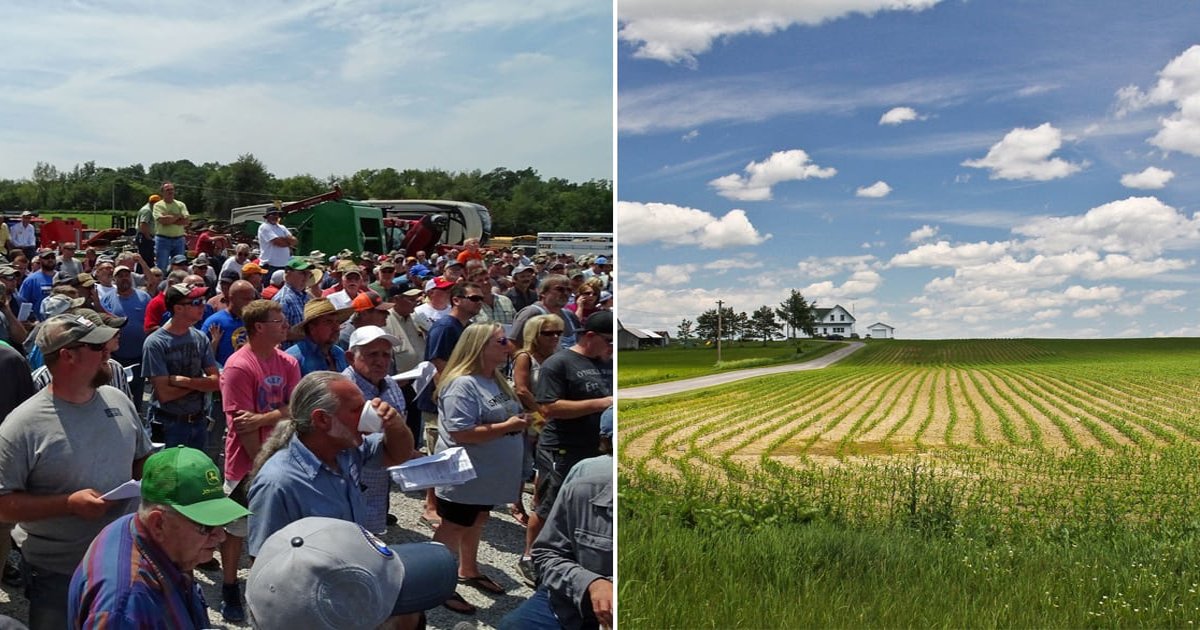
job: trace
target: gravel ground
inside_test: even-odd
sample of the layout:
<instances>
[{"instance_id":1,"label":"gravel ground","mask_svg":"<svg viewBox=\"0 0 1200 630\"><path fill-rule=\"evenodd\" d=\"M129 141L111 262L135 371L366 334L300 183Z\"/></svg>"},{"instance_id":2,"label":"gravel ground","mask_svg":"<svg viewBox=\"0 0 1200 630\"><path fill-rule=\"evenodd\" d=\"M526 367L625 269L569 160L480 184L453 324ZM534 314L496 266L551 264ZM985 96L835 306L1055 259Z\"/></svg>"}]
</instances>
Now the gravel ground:
<instances>
[{"instance_id":1,"label":"gravel ground","mask_svg":"<svg viewBox=\"0 0 1200 630\"><path fill-rule=\"evenodd\" d=\"M494 628L502 617L532 595L532 590L523 583L516 569L516 563L524 546L524 528L512 518L506 505L495 508L485 528L479 550L479 566L509 592L504 595L491 595L469 587L459 587L459 593L477 608L476 615L460 615L441 606L427 613L429 629L451 630L458 624L465 621L477 628ZM423 512L423 495L409 494L393 491L390 510L399 520L398 525L390 527L382 539L389 544L429 541L432 536L431 530L420 522L419 518ZM214 628L250 628L251 626L224 623L217 609L220 601L220 573L196 571L196 575L204 590L205 597L210 606L209 616ZM0 587L0 614L12 616L23 622L27 620L26 600L20 590L4 585ZM248 577L249 569L243 568L239 573L243 581Z\"/></svg>"}]
</instances>

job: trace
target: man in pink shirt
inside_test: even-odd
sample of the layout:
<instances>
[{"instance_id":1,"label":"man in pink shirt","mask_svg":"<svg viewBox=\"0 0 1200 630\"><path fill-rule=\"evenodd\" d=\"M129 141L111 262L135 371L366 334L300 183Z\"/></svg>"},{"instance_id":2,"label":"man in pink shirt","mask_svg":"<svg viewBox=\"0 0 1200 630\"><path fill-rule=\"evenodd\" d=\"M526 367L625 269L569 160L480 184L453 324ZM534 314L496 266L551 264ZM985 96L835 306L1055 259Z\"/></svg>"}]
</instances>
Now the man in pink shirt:
<instances>
[{"instance_id":1,"label":"man in pink shirt","mask_svg":"<svg viewBox=\"0 0 1200 630\"><path fill-rule=\"evenodd\" d=\"M242 320L248 336L248 342L232 354L226 362L220 380L223 408L226 415L227 428L225 440L225 489L231 498L243 505L248 505L246 493L253 460L278 421L290 416L288 405L292 391L301 378L298 361L278 348L288 333L288 326L279 303L268 300L255 300L242 309ZM247 530L245 518L225 527L228 534L221 547L223 579L221 613L227 622L242 622L245 618L237 576L238 564Z\"/></svg>"}]
</instances>

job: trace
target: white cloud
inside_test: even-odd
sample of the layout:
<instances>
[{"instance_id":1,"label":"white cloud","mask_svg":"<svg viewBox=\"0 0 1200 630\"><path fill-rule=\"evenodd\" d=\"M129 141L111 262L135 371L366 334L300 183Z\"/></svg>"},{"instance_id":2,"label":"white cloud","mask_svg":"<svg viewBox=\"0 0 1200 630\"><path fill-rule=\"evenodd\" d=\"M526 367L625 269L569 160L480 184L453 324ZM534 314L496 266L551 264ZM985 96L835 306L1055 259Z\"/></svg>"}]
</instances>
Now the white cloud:
<instances>
[{"instance_id":1,"label":"white cloud","mask_svg":"<svg viewBox=\"0 0 1200 630\"><path fill-rule=\"evenodd\" d=\"M772 236L760 234L750 222L743 210L734 208L720 218L701 210L671 204L630 202L621 201L616 204L617 222L622 244L634 245L659 242L668 247L691 245L697 245L703 249L711 249L759 244Z\"/></svg>"},{"instance_id":2,"label":"white cloud","mask_svg":"<svg viewBox=\"0 0 1200 630\"><path fill-rule=\"evenodd\" d=\"M848 271L864 271L878 266L878 261L875 256L868 254L853 256L839 256L823 257L811 256L797 263L797 270L800 275L815 278L819 278L831 276Z\"/></svg>"},{"instance_id":3,"label":"white cloud","mask_svg":"<svg viewBox=\"0 0 1200 630\"><path fill-rule=\"evenodd\" d=\"M682 285L690 282L691 274L697 270L697 266L693 264L666 264L656 266L652 273L641 272L632 275L633 279L641 283L669 286Z\"/></svg>"},{"instance_id":4,"label":"white cloud","mask_svg":"<svg viewBox=\"0 0 1200 630\"><path fill-rule=\"evenodd\" d=\"M924 225L916 230L915 230L910 233L906 240L912 243L917 243L928 240L934 237L938 234L939 230L937 226Z\"/></svg>"},{"instance_id":5,"label":"white cloud","mask_svg":"<svg viewBox=\"0 0 1200 630\"><path fill-rule=\"evenodd\" d=\"M764 264L763 262L746 257L739 258L730 258L714 260L704 264L702 267L707 270L712 270L719 274L723 274L733 270L745 270L762 268Z\"/></svg>"},{"instance_id":6,"label":"white cloud","mask_svg":"<svg viewBox=\"0 0 1200 630\"><path fill-rule=\"evenodd\" d=\"M1103 305L1094 305L1075 310L1072 317L1084 319L1093 319L1102 317L1105 314L1111 311L1110 307Z\"/></svg>"},{"instance_id":7,"label":"white cloud","mask_svg":"<svg viewBox=\"0 0 1200 630\"><path fill-rule=\"evenodd\" d=\"M624 0L619 3L619 39L635 47L634 56L671 63L696 64L696 56L709 50L714 40L745 34L766 35L786 29L796 24L812 26L854 14L872 15L880 11L921 11L937 4L941 0L848 0L836 2L780 2L776 0L750 0L734 3L717 0L695 0L684 2L676 0Z\"/></svg>"},{"instance_id":8,"label":"white cloud","mask_svg":"<svg viewBox=\"0 0 1200 630\"><path fill-rule=\"evenodd\" d=\"M1104 204L1094 208L1082 215L1059 217L1040 218L1014 228L1015 233L1029 237L1026 246L1037 251L1055 253L1084 249L1127 254L1143 259L1157 255L1167 249L1189 248L1200 244L1200 215L1189 218L1152 196L1148 197L1133 197Z\"/></svg>"},{"instance_id":9,"label":"white cloud","mask_svg":"<svg viewBox=\"0 0 1200 630\"><path fill-rule=\"evenodd\" d=\"M1121 287L1111 286L1085 287L1074 285L1064 291L1064 296L1074 301L1119 300L1122 296L1124 291Z\"/></svg>"},{"instance_id":10,"label":"white cloud","mask_svg":"<svg viewBox=\"0 0 1200 630\"><path fill-rule=\"evenodd\" d=\"M1062 132L1047 122L1035 128L1016 128L1005 135L1003 139L992 146L985 157L961 162L965 166L991 170L990 179L1027 180L1044 181L1070 176L1085 167L1087 163L1071 163L1061 158L1050 156L1062 146Z\"/></svg>"},{"instance_id":11,"label":"white cloud","mask_svg":"<svg viewBox=\"0 0 1200 630\"><path fill-rule=\"evenodd\" d=\"M1186 294L1185 290L1154 290L1146 293L1142 299L1142 304L1153 305L1161 305L1166 304Z\"/></svg>"},{"instance_id":12,"label":"white cloud","mask_svg":"<svg viewBox=\"0 0 1200 630\"><path fill-rule=\"evenodd\" d=\"M762 162L750 162L744 169L746 175L730 174L710 181L709 185L715 189L720 196L737 200L769 200L773 197L771 187L781 182L814 178L832 178L837 172L835 168L824 168L813 163L807 153L799 148L791 150L775 152Z\"/></svg>"},{"instance_id":13,"label":"white cloud","mask_svg":"<svg viewBox=\"0 0 1200 630\"><path fill-rule=\"evenodd\" d=\"M684 142L689 142L696 138L700 135L699 130L693 129L683 135L681 138Z\"/></svg>"},{"instance_id":14,"label":"white cloud","mask_svg":"<svg viewBox=\"0 0 1200 630\"><path fill-rule=\"evenodd\" d=\"M1200 45L1193 45L1171 61L1158 73L1159 79L1155 86L1145 93L1134 86L1126 86L1117 92L1117 116L1151 106L1168 105L1176 107L1175 113L1160 119L1160 130L1148 140L1153 145L1168 151L1179 151L1200 157Z\"/></svg>"},{"instance_id":15,"label":"white cloud","mask_svg":"<svg viewBox=\"0 0 1200 630\"><path fill-rule=\"evenodd\" d=\"M921 116L912 108L908 107L896 107L889 110L881 116L878 124L883 125L896 125L917 120L922 120L925 118Z\"/></svg>"},{"instance_id":16,"label":"white cloud","mask_svg":"<svg viewBox=\"0 0 1200 630\"><path fill-rule=\"evenodd\" d=\"M1124 186L1129 188L1150 189L1161 189L1175 176L1174 172L1151 166L1138 173L1131 173L1123 174L1120 179L1120 183Z\"/></svg>"},{"instance_id":17,"label":"white cloud","mask_svg":"<svg viewBox=\"0 0 1200 630\"><path fill-rule=\"evenodd\" d=\"M866 187L859 187L856 191L856 197L877 198L885 197L893 190L885 181L878 181L871 185Z\"/></svg>"},{"instance_id":18,"label":"white cloud","mask_svg":"<svg viewBox=\"0 0 1200 630\"><path fill-rule=\"evenodd\" d=\"M908 252L894 256L888 266L901 267L952 267L978 265L994 261L1004 256L1010 247L1011 242L989 242L985 241L956 245L952 245L947 241L943 240L936 243L921 245Z\"/></svg>"}]
</instances>

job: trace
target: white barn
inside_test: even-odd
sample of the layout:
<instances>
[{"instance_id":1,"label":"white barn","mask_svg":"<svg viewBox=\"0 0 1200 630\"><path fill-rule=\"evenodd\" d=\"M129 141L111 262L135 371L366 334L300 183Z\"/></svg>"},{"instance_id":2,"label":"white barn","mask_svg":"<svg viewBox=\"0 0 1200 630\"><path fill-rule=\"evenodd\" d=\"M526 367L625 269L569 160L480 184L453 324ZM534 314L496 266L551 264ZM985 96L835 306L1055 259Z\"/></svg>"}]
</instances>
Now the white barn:
<instances>
[{"instance_id":1,"label":"white barn","mask_svg":"<svg viewBox=\"0 0 1200 630\"><path fill-rule=\"evenodd\" d=\"M894 327L888 325L881 322L877 322L867 327L868 334L874 339L890 339L894 338Z\"/></svg>"},{"instance_id":2,"label":"white barn","mask_svg":"<svg viewBox=\"0 0 1200 630\"><path fill-rule=\"evenodd\" d=\"M818 335L842 335L848 337L855 334L855 317L838 304L831 308L813 308L815 319L814 332Z\"/></svg>"}]
</instances>

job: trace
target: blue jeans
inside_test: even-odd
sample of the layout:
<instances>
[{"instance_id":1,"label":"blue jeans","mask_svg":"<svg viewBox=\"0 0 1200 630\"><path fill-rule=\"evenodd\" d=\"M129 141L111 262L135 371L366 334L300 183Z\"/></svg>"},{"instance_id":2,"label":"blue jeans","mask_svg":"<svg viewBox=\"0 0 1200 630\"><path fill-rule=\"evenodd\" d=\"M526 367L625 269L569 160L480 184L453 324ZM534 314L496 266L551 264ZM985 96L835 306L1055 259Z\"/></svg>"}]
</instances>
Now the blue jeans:
<instances>
[{"instance_id":1,"label":"blue jeans","mask_svg":"<svg viewBox=\"0 0 1200 630\"><path fill-rule=\"evenodd\" d=\"M548 591L544 587L538 589L530 598L504 617L497 626L498 630L561 630L561 625L551 609Z\"/></svg>"},{"instance_id":2,"label":"blue jeans","mask_svg":"<svg viewBox=\"0 0 1200 630\"><path fill-rule=\"evenodd\" d=\"M184 237L173 237L155 236L155 252L156 264L163 271L164 279L170 270L171 258L176 255L185 254L186 243Z\"/></svg>"},{"instance_id":3,"label":"blue jeans","mask_svg":"<svg viewBox=\"0 0 1200 630\"><path fill-rule=\"evenodd\" d=\"M187 446L207 453L208 429L207 418L189 422L161 418L157 418L162 422L164 440L167 448L180 445Z\"/></svg>"},{"instance_id":4,"label":"blue jeans","mask_svg":"<svg viewBox=\"0 0 1200 630\"><path fill-rule=\"evenodd\" d=\"M68 627L67 619L68 597L71 576L51 572L22 560L21 567L25 583L25 595L29 602L29 630L58 630Z\"/></svg>"}]
</instances>

